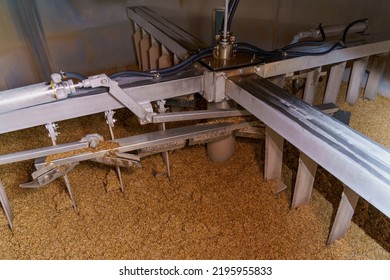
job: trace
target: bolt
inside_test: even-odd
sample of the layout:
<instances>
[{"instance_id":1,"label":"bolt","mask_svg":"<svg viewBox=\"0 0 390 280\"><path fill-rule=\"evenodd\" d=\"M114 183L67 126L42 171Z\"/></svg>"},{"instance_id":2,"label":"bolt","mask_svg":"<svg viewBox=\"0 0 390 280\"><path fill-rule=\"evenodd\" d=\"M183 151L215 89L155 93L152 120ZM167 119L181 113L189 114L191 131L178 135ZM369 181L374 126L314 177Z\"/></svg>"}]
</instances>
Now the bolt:
<instances>
[{"instance_id":1,"label":"bolt","mask_svg":"<svg viewBox=\"0 0 390 280\"><path fill-rule=\"evenodd\" d=\"M145 117L145 121L148 123L151 123L153 120L153 114L152 113L148 113Z\"/></svg>"},{"instance_id":2,"label":"bolt","mask_svg":"<svg viewBox=\"0 0 390 280\"><path fill-rule=\"evenodd\" d=\"M97 142L94 138L94 140L91 140L89 144L91 148L95 149L97 147L98 143L98 140Z\"/></svg>"},{"instance_id":3,"label":"bolt","mask_svg":"<svg viewBox=\"0 0 390 280\"><path fill-rule=\"evenodd\" d=\"M101 80L102 85L103 84L107 84L108 83L107 78L106 80L105 78Z\"/></svg>"}]
</instances>

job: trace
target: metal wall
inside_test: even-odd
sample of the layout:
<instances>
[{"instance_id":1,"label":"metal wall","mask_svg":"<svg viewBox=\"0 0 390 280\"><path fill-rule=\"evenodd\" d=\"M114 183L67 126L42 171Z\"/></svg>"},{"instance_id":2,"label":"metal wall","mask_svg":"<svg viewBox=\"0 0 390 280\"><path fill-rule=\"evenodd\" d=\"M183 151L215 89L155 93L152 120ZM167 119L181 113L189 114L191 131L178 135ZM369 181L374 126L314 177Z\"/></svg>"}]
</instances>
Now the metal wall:
<instances>
[{"instance_id":1,"label":"metal wall","mask_svg":"<svg viewBox=\"0 0 390 280\"><path fill-rule=\"evenodd\" d=\"M0 5L0 90L24 85L48 79L48 73L61 70L79 72L83 74L90 74L135 63L135 59L131 36L133 28L126 16L126 6L145 5L155 10L205 42L212 43L212 8L223 7L225 0L101 0L1 0ZM373 32L390 31L390 1L380 0L258 0L241 0L233 24L233 31L239 41L246 41L266 49L273 49L289 43L298 31L307 30L320 22L326 25L347 23L359 18L369 17ZM381 91L390 96L390 82L386 81ZM386 76L390 76L390 67L388 67Z\"/></svg>"}]
</instances>

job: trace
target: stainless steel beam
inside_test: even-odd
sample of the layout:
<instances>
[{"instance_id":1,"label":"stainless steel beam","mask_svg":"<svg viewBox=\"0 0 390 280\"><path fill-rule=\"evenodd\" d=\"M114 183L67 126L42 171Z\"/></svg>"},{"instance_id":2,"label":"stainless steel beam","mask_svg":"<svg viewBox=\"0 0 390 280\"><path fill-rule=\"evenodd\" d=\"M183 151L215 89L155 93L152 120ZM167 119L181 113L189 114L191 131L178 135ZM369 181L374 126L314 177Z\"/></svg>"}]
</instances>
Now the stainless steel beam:
<instances>
[{"instance_id":1,"label":"stainless steel beam","mask_svg":"<svg viewBox=\"0 0 390 280\"><path fill-rule=\"evenodd\" d=\"M56 166L103 157L110 151L122 153L133 151L155 146L167 145L171 145L182 140L202 137L206 140L209 138L218 137L232 131L241 129L246 127L250 127L253 123L245 122L235 124L227 123L221 123L197 125L186 126L162 131L158 131L114 140L109 142L119 143L119 147L112 149L96 149L96 151L87 151L76 155L58 159L52 161L53 165ZM39 158L46 156L77 150L88 147L88 142L73 142L59 145L18 152L4 155L0 155L0 165L21 161Z\"/></svg>"},{"instance_id":2,"label":"stainless steel beam","mask_svg":"<svg viewBox=\"0 0 390 280\"><path fill-rule=\"evenodd\" d=\"M256 74L264 78L274 77L275 76L293 72L342 62L362 58L367 56L389 52L390 48L390 41L387 35L383 38L379 36L369 39L363 44L335 50L325 55L317 56L305 56L281 60L273 62L268 62L256 67Z\"/></svg>"},{"instance_id":3,"label":"stainless steel beam","mask_svg":"<svg viewBox=\"0 0 390 280\"><path fill-rule=\"evenodd\" d=\"M189 52L194 52L209 46L202 42L171 22L145 7L129 7L127 10L128 17L148 33L182 60L185 59Z\"/></svg>"},{"instance_id":4,"label":"stainless steel beam","mask_svg":"<svg viewBox=\"0 0 390 280\"><path fill-rule=\"evenodd\" d=\"M199 110L179 112L165 113L158 114L153 116L153 123L161 123L177 121L196 120L203 119L220 118L233 117L246 116L251 115L247 110L242 110L228 109L230 110Z\"/></svg>"},{"instance_id":5,"label":"stainless steel beam","mask_svg":"<svg viewBox=\"0 0 390 280\"><path fill-rule=\"evenodd\" d=\"M55 154L68 152L83 149L89 146L88 142L73 142L64 144L60 144L53 146L24 151L8 154L0 155L0 165L12 163L21 161L43 157Z\"/></svg>"},{"instance_id":6,"label":"stainless steel beam","mask_svg":"<svg viewBox=\"0 0 390 280\"><path fill-rule=\"evenodd\" d=\"M64 99L59 101L35 106L0 114L0 134L23 129L74 118L117 109L125 106L107 92L107 88L103 88L100 93L89 95L87 91L85 96ZM168 80L159 82L158 80L141 83L137 83L133 85L122 86L123 90L128 96L139 104L186 95L203 91L204 84L203 75L198 75L191 72L190 76L186 75L172 80Z\"/></svg>"},{"instance_id":7,"label":"stainless steel beam","mask_svg":"<svg viewBox=\"0 0 390 280\"><path fill-rule=\"evenodd\" d=\"M256 75L250 75L243 77L231 77L227 82L227 95L241 105L271 128L328 171L387 216L390 217L390 151L382 146L352 129L284 91L270 82Z\"/></svg>"}]
</instances>

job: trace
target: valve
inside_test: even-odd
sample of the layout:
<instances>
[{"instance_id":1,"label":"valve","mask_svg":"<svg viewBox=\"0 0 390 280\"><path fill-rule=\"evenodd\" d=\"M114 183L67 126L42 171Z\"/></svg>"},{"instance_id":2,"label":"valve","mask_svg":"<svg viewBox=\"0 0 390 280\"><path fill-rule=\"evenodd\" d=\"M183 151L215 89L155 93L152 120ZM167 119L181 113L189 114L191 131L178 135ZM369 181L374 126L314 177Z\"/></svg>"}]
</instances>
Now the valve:
<instances>
[{"instance_id":1,"label":"valve","mask_svg":"<svg viewBox=\"0 0 390 280\"><path fill-rule=\"evenodd\" d=\"M72 80L63 81L63 77L62 75L57 73L53 73L51 76L51 80L50 85L54 93L55 98L58 99L62 99L67 98L68 95L76 92L76 88L82 86L79 84L74 84Z\"/></svg>"}]
</instances>

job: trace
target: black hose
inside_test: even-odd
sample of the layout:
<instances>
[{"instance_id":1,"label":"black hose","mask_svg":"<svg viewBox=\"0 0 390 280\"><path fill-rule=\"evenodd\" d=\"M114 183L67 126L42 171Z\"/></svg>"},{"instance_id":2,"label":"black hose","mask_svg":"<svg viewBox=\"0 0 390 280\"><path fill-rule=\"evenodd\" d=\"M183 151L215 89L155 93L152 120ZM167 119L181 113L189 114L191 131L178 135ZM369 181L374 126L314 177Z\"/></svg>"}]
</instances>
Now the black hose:
<instances>
[{"instance_id":1,"label":"black hose","mask_svg":"<svg viewBox=\"0 0 390 280\"><path fill-rule=\"evenodd\" d=\"M235 12L240 1L241 0L236 0L232 3L232 7L229 11L228 18L227 28L229 32L231 29L232 21L234 17Z\"/></svg>"},{"instance_id":2,"label":"black hose","mask_svg":"<svg viewBox=\"0 0 390 280\"><path fill-rule=\"evenodd\" d=\"M154 76L153 74L145 72L137 71L123 71L112 74L109 77L112 79L120 77L148 77L153 78Z\"/></svg>"},{"instance_id":3,"label":"black hose","mask_svg":"<svg viewBox=\"0 0 390 280\"><path fill-rule=\"evenodd\" d=\"M188 67L201 59L211 55L213 51L213 46L208 48L204 49L193 55L188 58L180 63L170 67L150 70L144 72L138 71L123 71L115 73L110 76L111 79L115 78L124 77L148 77L152 78L158 75L163 76L167 75L172 75L177 73Z\"/></svg>"},{"instance_id":4,"label":"black hose","mask_svg":"<svg viewBox=\"0 0 390 280\"><path fill-rule=\"evenodd\" d=\"M73 79L77 79L81 81L87 79L87 77L81 74L76 73L72 72L65 72L61 73L67 78Z\"/></svg>"},{"instance_id":5,"label":"black hose","mask_svg":"<svg viewBox=\"0 0 390 280\"><path fill-rule=\"evenodd\" d=\"M274 55L275 53L275 51L270 51L264 50L253 45L248 43L242 43L240 42L235 44L237 50L248 50L252 51L257 54L266 56L269 55Z\"/></svg>"},{"instance_id":6,"label":"black hose","mask_svg":"<svg viewBox=\"0 0 390 280\"><path fill-rule=\"evenodd\" d=\"M157 73L161 75L170 75L175 74L188 67L199 60L209 56L212 54L214 47L210 47L205 49L204 49L195 54L191 56L185 60L171 67L158 69L154 70L150 70L149 73Z\"/></svg>"},{"instance_id":7,"label":"black hose","mask_svg":"<svg viewBox=\"0 0 390 280\"><path fill-rule=\"evenodd\" d=\"M285 52L286 56L291 57L310 56L315 56L327 54L334 50L338 47L342 47L343 46L341 42L338 42L333 45L333 46L326 50L321 52L290 52L286 53Z\"/></svg>"},{"instance_id":8,"label":"black hose","mask_svg":"<svg viewBox=\"0 0 390 280\"><path fill-rule=\"evenodd\" d=\"M343 33L342 42L345 43L348 32L351 27L358 23L366 23L368 19L366 18L362 18L364 19L359 19L354 21L348 25L345 29Z\"/></svg>"}]
</instances>

